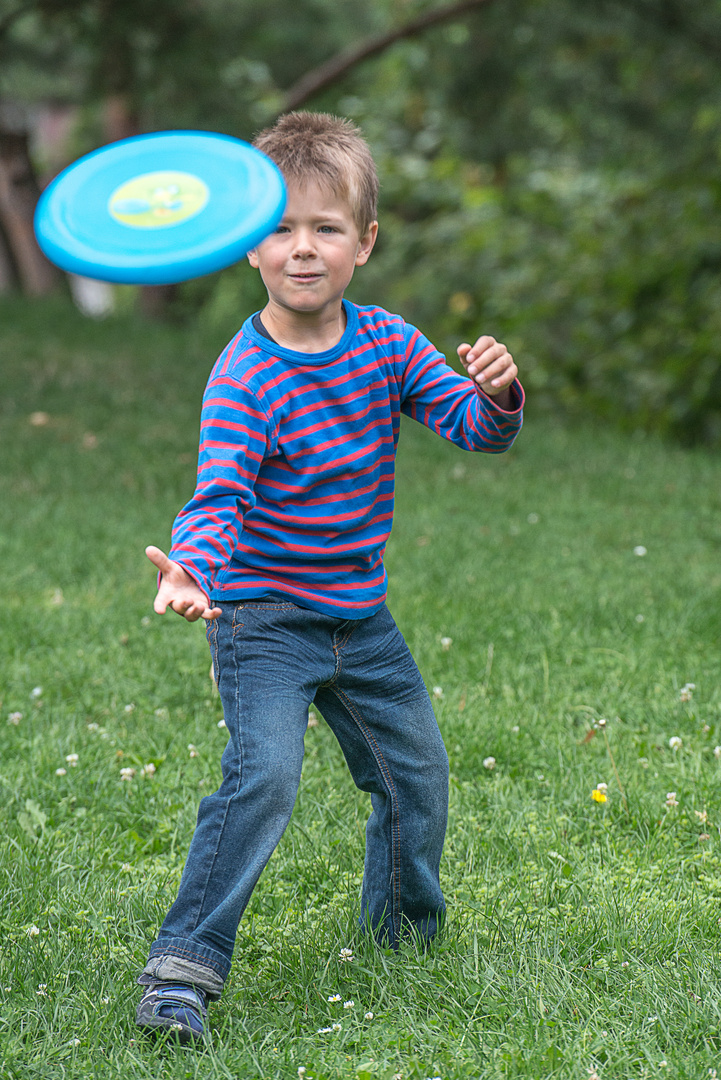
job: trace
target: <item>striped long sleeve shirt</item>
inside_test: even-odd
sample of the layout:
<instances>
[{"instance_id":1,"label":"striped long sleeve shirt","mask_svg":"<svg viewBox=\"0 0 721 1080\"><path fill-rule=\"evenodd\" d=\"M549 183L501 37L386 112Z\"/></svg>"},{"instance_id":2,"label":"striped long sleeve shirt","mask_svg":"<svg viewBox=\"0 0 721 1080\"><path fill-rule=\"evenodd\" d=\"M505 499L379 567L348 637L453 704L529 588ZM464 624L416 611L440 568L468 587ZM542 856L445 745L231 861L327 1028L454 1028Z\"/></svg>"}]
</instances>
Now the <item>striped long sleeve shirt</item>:
<instances>
[{"instance_id":1,"label":"striped long sleeve shirt","mask_svg":"<svg viewBox=\"0 0 721 1080\"><path fill-rule=\"evenodd\" d=\"M360 307L344 300L348 326L334 349L312 355L289 350L260 335L249 318L215 363L203 399L197 485L194 495L175 520L170 557L182 565L212 601L270 596L342 618L359 619L376 613L385 599L387 582L382 556L392 527L394 500L394 465L402 412L466 450L501 453L511 445L522 424L523 390L517 381L512 385L513 410L504 412L467 377L457 374L418 329L378 307Z\"/></svg>"}]
</instances>

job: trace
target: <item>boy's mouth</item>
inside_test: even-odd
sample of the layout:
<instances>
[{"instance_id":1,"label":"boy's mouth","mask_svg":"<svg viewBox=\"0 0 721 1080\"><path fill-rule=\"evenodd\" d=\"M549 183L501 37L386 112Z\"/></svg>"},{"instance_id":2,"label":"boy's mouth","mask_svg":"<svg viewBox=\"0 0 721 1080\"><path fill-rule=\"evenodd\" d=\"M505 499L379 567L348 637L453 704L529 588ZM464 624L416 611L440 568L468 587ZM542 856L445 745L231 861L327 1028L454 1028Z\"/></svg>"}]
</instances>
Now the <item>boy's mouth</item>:
<instances>
[{"instance_id":1,"label":"boy's mouth","mask_svg":"<svg viewBox=\"0 0 721 1080\"><path fill-rule=\"evenodd\" d=\"M296 281L303 283L310 283L318 280L323 276L318 272L307 271L309 272L296 272L289 275L290 279Z\"/></svg>"}]
</instances>

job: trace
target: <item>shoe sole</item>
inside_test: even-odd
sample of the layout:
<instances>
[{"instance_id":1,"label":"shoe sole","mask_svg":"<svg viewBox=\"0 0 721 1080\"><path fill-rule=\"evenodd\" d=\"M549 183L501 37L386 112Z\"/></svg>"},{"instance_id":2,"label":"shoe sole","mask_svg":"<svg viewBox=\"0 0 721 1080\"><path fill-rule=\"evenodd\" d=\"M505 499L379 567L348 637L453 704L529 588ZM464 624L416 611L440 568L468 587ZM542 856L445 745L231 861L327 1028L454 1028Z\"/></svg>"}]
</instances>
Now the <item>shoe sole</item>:
<instances>
[{"instance_id":1,"label":"shoe sole","mask_svg":"<svg viewBox=\"0 0 721 1080\"><path fill-rule=\"evenodd\" d=\"M205 1034L198 1033L177 1022L169 1022L162 1017L136 1021L138 1028L146 1034L152 1037L156 1037L164 1033L174 1037L183 1045L203 1045L205 1041Z\"/></svg>"}]
</instances>

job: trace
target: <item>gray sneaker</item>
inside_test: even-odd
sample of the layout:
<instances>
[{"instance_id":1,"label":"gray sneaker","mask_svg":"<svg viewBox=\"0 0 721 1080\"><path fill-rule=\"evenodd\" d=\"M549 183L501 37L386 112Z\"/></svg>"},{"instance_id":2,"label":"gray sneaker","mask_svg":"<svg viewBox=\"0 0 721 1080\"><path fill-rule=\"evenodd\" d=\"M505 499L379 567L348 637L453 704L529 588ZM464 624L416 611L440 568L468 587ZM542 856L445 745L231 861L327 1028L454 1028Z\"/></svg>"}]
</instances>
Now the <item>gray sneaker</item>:
<instances>
[{"instance_id":1,"label":"gray sneaker","mask_svg":"<svg viewBox=\"0 0 721 1080\"><path fill-rule=\"evenodd\" d=\"M180 1044L203 1043L205 1035L205 1022L207 1014L207 1001L205 993L196 987L181 983L153 980L148 983L137 1008L136 1022L139 1027L149 1034L156 1034L165 1031L175 1032Z\"/></svg>"}]
</instances>

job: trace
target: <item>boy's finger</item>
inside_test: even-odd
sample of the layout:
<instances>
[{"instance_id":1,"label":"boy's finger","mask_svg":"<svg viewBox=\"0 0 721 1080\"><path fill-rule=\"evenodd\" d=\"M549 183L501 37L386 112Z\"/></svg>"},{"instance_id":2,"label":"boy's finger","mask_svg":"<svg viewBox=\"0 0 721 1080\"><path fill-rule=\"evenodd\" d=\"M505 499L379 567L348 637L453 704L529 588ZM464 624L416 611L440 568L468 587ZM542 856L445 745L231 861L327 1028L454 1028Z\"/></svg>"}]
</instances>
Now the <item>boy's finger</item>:
<instances>
[{"instance_id":1,"label":"boy's finger","mask_svg":"<svg viewBox=\"0 0 721 1080\"><path fill-rule=\"evenodd\" d=\"M514 366L512 358L507 354L502 357L495 359L478 371L475 376L477 381L485 382L496 378Z\"/></svg>"},{"instance_id":2,"label":"boy's finger","mask_svg":"<svg viewBox=\"0 0 721 1080\"><path fill-rule=\"evenodd\" d=\"M168 603L160 598L160 594L158 594L154 601L153 608L156 613L161 615L165 614L167 609Z\"/></svg>"},{"instance_id":3,"label":"boy's finger","mask_svg":"<svg viewBox=\"0 0 721 1080\"><path fill-rule=\"evenodd\" d=\"M490 336L483 336L478 339L467 353L466 358L467 362L473 362L480 358L487 351L497 346L496 339Z\"/></svg>"},{"instance_id":4,"label":"boy's finger","mask_svg":"<svg viewBox=\"0 0 721 1080\"><path fill-rule=\"evenodd\" d=\"M202 614L202 618L207 621L213 621L222 614L222 609L218 608L211 608L213 609L206 608Z\"/></svg>"},{"instance_id":5,"label":"boy's finger","mask_svg":"<svg viewBox=\"0 0 721 1080\"><path fill-rule=\"evenodd\" d=\"M461 343L457 348L457 354L459 358L464 365L468 363L468 354L471 350L471 345L468 343Z\"/></svg>"},{"instance_id":6,"label":"boy's finger","mask_svg":"<svg viewBox=\"0 0 721 1080\"><path fill-rule=\"evenodd\" d=\"M172 570L174 565L164 552L160 549L152 545L145 548L145 554L154 565L159 569L161 573L165 574Z\"/></svg>"},{"instance_id":7,"label":"boy's finger","mask_svg":"<svg viewBox=\"0 0 721 1080\"><path fill-rule=\"evenodd\" d=\"M468 373L472 375L477 375L481 373L486 377L491 369L501 369L509 363L513 363L512 358L504 346L497 345L487 350L481 356L468 367ZM500 363L501 368L497 368Z\"/></svg>"}]
</instances>

